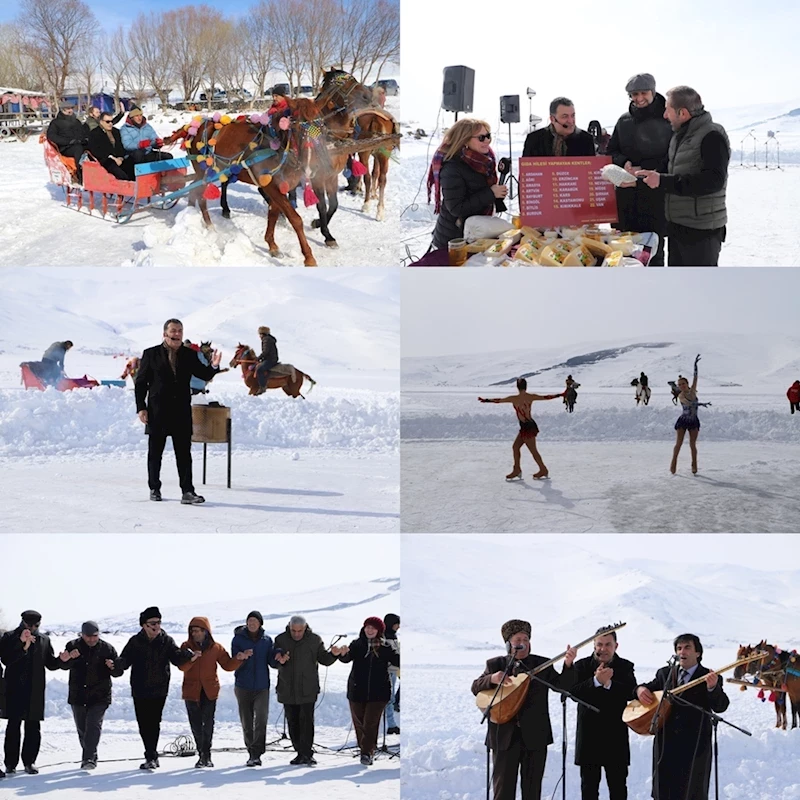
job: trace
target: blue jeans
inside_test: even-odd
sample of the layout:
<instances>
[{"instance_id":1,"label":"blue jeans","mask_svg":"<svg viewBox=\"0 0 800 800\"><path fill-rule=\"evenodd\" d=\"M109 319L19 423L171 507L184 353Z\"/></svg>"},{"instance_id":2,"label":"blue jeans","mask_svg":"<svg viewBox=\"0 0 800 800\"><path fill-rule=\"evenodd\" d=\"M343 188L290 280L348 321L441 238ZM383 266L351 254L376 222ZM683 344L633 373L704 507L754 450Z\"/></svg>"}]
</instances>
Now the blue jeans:
<instances>
[{"instance_id":1,"label":"blue jeans","mask_svg":"<svg viewBox=\"0 0 800 800\"><path fill-rule=\"evenodd\" d=\"M395 688L397 677L396 673L390 672L389 674L392 690L390 699L386 706L386 711L385 709L387 729L389 728L398 727L395 718L394 704Z\"/></svg>"}]
</instances>

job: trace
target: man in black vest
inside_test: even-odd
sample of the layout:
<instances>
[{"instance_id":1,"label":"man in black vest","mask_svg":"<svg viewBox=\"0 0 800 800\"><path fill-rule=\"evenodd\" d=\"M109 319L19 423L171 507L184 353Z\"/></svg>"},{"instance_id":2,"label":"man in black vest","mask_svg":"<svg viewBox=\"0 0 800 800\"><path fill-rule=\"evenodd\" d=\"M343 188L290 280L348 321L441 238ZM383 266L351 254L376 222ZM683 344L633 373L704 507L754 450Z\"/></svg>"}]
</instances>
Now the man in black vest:
<instances>
[{"instance_id":1,"label":"man in black vest","mask_svg":"<svg viewBox=\"0 0 800 800\"><path fill-rule=\"evenodd\" d=\"M204 502L204 498L195 493L192 477L191 442L192 432L191 395L190 382L192 374L208 382L218 373L221 356L219 351L213 351L211 365L201 363L195 351L183 345L183 327L180 320L171 319L164 323L164 339L162 344L144 351L135 380L135 397L138 416L149 434L148 455L148 477L151 500L162 501L160 473L162 456L167 437L172 437L182 493L181 504L196 504Z\"/></svg>"},{"instance_id":2,"label":"man in black vest","mask_svg":"<svg viewBox=\"0 0 800 800\"><path fill-rule=\"evenodd\" d=\"M6 701L5 716L7 720L4 748L4 757L7 774L15 773L21 755L25 773L38 774L38 768L34 765L41 745L41 722L44 718L45 688L45 669L58 670L63 662L55 656L48 636L40 633L41 614L32 610L22 612L20 625L14 630L6 632L0 639L0 658L6 667ZM20 751L22 724L24 720L24 740ZM62 653L62 660L69 657Z\"/></svg>"},{"instance_id":3,"label":"man in black vest","mask_svg":"<svg viewBox=\"0 0 800 800\"><path fill-rule=\"evenodd\" d=\"M610 800L627 800L627 780L630 755L627 726L622 720L622 713L629 700L633 698L636 685L633 663L616 655L618 645L616 631L603 634L601 628L594 642L594 655L574 662L575 684L571 690L577 697L600 709L600 714L578 705L575 762L580 768L581 782L581 800L598 800L601 772L604 768Z\"/></svg>"},{"instance_id":4,"label":"man in black vest","mask_svg":"<svg viewBox=\"0 0 800 800\"><path fill-rule=\"evenodd\" d=\"M524 702L515 718L501 725L489 721L485 743L492 751L494 800L514 800L516 794L517 774L521 771L522 800L540 800L548 745L553 742L548 705L549 690L543 684L531 679ZM510 655L488 659L484 672L472 684L473 695L485 690L494 692L501 681L509 659L513 661L512 676L531 670L550 659L530 653L531 624L523 620L508 620L500 630ZM539 677L557 687L567 689L573 685L576 649L567 646L563 670L560 674L551 666L538 673Z\"/></svg>"},{"instance_id":5,"label":"man in black vest","mask_svg":"<svg viewBox=\"0 0 800 800\"><path fill-rule=\"evenodd\" d=\"M669 148L667 174L646 169L635 172L652 189L663 189L665 196L665 212L669 242L668 266L717 266L721 247L726 237L727 210L726 205L726 186L731 150L727 133L704 108L700 95L689 86L678 86L668 91L664 117L670 122L673 132Z\"/></svg>"},{"instance_id":6,"label":"man in black vest","mask_svg":"<svg viewBox=\"0 0 800 800\"><path fill-rule=\"evenodd\" d=\"M711 721L697 709L675 703L663 726L656 734L653 749L653 797L657 800L707 800L712 762ZM674 639L674 650L677 657L677 665L659 669L653 681L637 687L636 695L641 703L650 705L655 702L654 691L669 688L673 689L698 678L704 679L699 685L682 692L680 696L690 703L715 712L723 712L729 707L729 701L718 675L701 664L703 649L698 636L691 634L683 634Z\"/></svg>"},{"instance_id":7,"label":"man in black vest","mask_svg":"<svg viewBox=\"0 0 800 800\"><path fill-rule=\"evenodd\" d=\"M88 621L82 624L81 637L67 643L65 650L70 659L62 664L61 668L70 671L68 701L71 706L82 751L81 769L91 770L97 766L97 750L102 730L103 719L112 698L112 677L120 677L123 673L121 667L115 664L118 657L115 647L99 638L99 628L96 622Z\"/></svg>"},{"instance_id":8,"label":"man in black vest","mask_svg":"<svg viewBox=\"0 0 800 800\"><path fill-rule=\"evenodd\" d=\"M523 157L576 157L595 156L596 150L593 137L586 131L577 128L574 103L566 97L557 97L550 103L550 126L531 133L526 137L523 150Z\"/></svg>"},{"instance_id":9,"label":"man in black vest","mask_svg":"<svg viewBox=\"0 0 800 800\"><path fill-rule=\"evenodd\" d=\"M664 241L667 229L663 188L652 190L641 181L635 182L635 173L643 169L667 172L668 154L672 131L669 121L665 119L666 99L656 91L655 77L648 73L641 73L630 78L625 88L630 100L629 110L619 118L608 146L607 153L614 163L631 173L631 184L616 188L616 195L619 225L624 230L641 232L652 231L659 235L659 247L649 262L649 266L664 266Z\"/></svg>"}]
</instances>

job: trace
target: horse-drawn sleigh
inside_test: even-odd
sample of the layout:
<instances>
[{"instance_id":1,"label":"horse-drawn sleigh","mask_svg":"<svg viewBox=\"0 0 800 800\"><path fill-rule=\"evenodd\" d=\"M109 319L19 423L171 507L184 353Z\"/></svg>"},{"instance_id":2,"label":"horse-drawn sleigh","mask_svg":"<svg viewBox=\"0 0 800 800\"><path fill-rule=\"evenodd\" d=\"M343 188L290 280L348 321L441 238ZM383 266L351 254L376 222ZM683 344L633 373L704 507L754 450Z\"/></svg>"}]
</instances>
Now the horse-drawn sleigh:
<instances>
[{"instance_id":1,"label":"horse-drawn sleigh","mask_svg":"<svg viewBox=\"0 0 800 800\"><path fill-rule=\"evenodd\" d=\"M395 120L384 111L372 107L372 91L343 71L333 70L325 74L322 91L315 99L300 98L287 100L285 109L233 117L218 112L208 117L197 116L164 140L165 148L179 144L186 157L136 166L136 182L118 181L93 160L83 161L84 187L79 186L64 159L45 140L45 157L54 182L65 186L67 205L92 210L99 204L104 216L111 209L112 218L124 223L135 213L146 208L170 208L184 195L192 206L198 203L206 226L212 226L206 200L221 197L223 216L228 217L227 185L239 181L255 186L269 205L265 238L272 256L281 254L273 236L277 219L283 213L295 231L307 266L317 265L303 230L302 219L289 201L289 193L303 184L305 205L316 205L319 217L312 226L320 228L327 246L337 246L328 226L337 207L338 175L349 163L361 165L360 174L367 172L363 164L372 154L375 162L371 178L364 174L367 185L366 210L374 184L378 193L378 219L382 219L384 189L389 156L401 140ZM88 203L84 203L83 192L88 192Z\"/></svg>"}]
</instances>

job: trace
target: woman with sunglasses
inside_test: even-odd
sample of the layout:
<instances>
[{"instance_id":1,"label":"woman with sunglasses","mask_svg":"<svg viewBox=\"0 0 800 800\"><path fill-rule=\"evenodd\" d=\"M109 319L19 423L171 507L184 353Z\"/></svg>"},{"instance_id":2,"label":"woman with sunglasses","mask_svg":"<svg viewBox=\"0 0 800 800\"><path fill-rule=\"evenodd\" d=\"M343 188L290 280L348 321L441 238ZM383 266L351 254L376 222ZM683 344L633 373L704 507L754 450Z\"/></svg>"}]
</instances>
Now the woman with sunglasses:
<instances>
[{"instance_id":1,"label":"woman with sunglasses","mask_svg":"<svg viewBox=\"0 0 800 800\"><path fill-rule=\"evenodd\" d=\"M428 199L434 189L435 213L439 215L433 237L433 249L446 249L449 241L464 237L464 224L470 216L490 216L496 211L506 210L502 200L507 194L507 187L498 183L496 161L491 146L491 135L488 124L484 121L466 118L458 121L446 133L442 143L433 158L428 175Z\"/></svg>"}]
</instances>

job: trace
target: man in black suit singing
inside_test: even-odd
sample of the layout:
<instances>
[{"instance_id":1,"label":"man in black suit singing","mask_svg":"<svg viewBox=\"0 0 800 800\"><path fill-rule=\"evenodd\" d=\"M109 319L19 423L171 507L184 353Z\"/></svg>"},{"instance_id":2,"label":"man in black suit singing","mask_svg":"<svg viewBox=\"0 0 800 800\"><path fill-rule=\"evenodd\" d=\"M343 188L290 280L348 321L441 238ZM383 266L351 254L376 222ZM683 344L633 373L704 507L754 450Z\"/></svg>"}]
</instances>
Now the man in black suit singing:
<instances>
[{"instance_id":1,"label":"man in black suit singing","mask_svg":"<svg viewBox=\"0 0 800 800\"><path fill-rule=\"evenodd\" d=\"M653 755L653 799L658 800L707 800L712 762L712 735L710 719L695 708L675 702L663 726L655 736ZM696 706L715 712L723 712L729 707L729 701L718 675L701 664L703 649L699 638L693 634L682 634L673 641L677 661L676 665L660 668L653 681L637 687L636 694L641 704L650 705L655 701L653 691L677 688L696 679L704 679L699 684L681 693L680 697Z\"/></svg>"},{"instance_id":2,"label":"man in black suit singing","mask_svg":"<svg viewBox=\"0 0 800 800\"><path fill-rule=\"evenodd\" d=\"M594 640L594 652L592 656L576 661L574 665L575 683L571 691L574 695L599 709L598 713L579 705L577 712L577 729L575 749L575 763L580 766L581 784L581 800L598 800L602 769L605 774L610 800L626 800L628 768L630 761L630 752L627 726L622 719L622 712L633 697L637 684L634 673L634 664L616 654L618 646L616 631L606 632L600 628Z\"/></svg>"},{"instance_id":3,"label":"man in black suit singing","mask_svg":"<svg viewBox=\"0 0 800 800\"><path fill-rule=\"evenodd\" d=\"M163 344L144 350L135 382L135 393L137 412L149 435L148 454L148 478L151 500L161 501L161 460L167 437L172 437L182 493L181 504L200 504L205 499L195 493L192 477L191 445L192 425L190 380L193 375L205 381L210 381L219 370L221 355L220 351L213 351L211 366L201 363L194 350L183 346L183 327L180 320L171 319L164 323Z\"/></svg>"}]
</instances>

